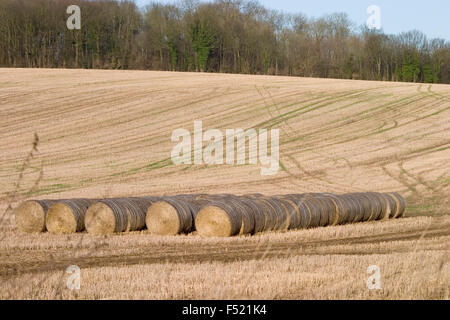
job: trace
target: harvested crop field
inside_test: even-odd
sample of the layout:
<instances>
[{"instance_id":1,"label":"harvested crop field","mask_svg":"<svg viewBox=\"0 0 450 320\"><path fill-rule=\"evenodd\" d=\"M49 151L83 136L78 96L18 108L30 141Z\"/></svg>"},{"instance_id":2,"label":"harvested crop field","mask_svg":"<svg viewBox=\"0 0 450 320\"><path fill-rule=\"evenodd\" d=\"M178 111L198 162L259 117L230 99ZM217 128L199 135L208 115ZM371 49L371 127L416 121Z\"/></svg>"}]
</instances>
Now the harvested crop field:
<instances>
[{"instance_id":1,"label":"harvested crop field","mask_svg":"<svg viewBox=\"0 0 450 320\"><path fill-rule=\"evenodd\" d=\"M52 298L257 299L355 299L449 299L450 204L450 86L446 85L219 74L135 71L20 69L0 69L0 212L2 216L0 238L0 298ZM17 231L9 203L14 209L21 200L153 196L194 193L275 194L318 192L348 193L365 191L384 192L398 191L407 200L406 218L265 234L227 238L202 238L198 234L163 236L149 234L147 230L102 236L83 233L62 235L46 233L30 234ZM262 176L260 165L173 165L170 156L175 143L170 140L173 129L184 128L192 133L195 120L203 121L203 129L254 128L280 128L280 169L276 175ZM66 267L77 264L82 272L80 290L68 290ZM366 285L367 268L373 264L380 268L381 290L369 290ZM35 132L39 138L30 157Z\"/></svg>"}]
</instances>

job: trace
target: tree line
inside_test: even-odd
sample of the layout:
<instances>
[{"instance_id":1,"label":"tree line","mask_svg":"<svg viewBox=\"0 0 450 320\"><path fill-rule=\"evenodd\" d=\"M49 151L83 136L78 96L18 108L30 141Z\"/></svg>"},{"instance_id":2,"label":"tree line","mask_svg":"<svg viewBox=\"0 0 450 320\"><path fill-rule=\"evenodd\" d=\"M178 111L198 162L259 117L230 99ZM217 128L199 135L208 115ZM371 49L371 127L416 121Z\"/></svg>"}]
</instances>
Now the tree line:
<instances>
[{"instance_id":1,"label":"tree line","mask_svg":"<svg viewBox=\"0 0 450 320\"><path fill-rule=\"evenodd\" d=\"M346 14L338 13L316 18L309 18L301 14L289 14L267 9L255 1L239 0L217 0L205 3L187 0L172 4L153 3L141 10L131 1L95 0L0 0L0 67L92 68L107 69L138 69L235 73L394 81L437 83L450 83L450 42L443 39L428 39L422 32L414 31L392 35L355 26ZM81 30L69 30L65 24L69 16L66 12L67 6L77 4L81 10Z\"/></svg>"}]
</instances>

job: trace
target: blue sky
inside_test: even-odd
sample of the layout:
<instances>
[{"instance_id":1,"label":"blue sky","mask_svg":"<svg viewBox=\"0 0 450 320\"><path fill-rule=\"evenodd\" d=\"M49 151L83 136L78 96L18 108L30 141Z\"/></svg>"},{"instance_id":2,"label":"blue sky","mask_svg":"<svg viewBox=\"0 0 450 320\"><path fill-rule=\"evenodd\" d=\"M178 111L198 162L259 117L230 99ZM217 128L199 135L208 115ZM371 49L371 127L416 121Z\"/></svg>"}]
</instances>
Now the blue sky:
<instances>
[{"instance_id":1,"label":"blue sky","mask_svg":"<svg viewBox=\"0 0 450 320\"><path fill-rule=\"evenodd\" d=\"M415 29L423 32L430 38L440 37L450 41L450 0L429 0L425 1L413 0L341 0L337 1L329 0L259 0L259 2L268 8L280 10L289 13L293 13L300 12L309 17L319 17L323 15L338 12L344 12L348 14L351 20L357 23L357 25L364 25L367 19L366 9L371 5L376 5L380 7L381 11L381 27L387 33L398 33ZM140 6L150 3L153 0L134 0ZM168 3L174 3L178 1L174 0L157 0L153 2Z\"/></svg>"}]
</instances>

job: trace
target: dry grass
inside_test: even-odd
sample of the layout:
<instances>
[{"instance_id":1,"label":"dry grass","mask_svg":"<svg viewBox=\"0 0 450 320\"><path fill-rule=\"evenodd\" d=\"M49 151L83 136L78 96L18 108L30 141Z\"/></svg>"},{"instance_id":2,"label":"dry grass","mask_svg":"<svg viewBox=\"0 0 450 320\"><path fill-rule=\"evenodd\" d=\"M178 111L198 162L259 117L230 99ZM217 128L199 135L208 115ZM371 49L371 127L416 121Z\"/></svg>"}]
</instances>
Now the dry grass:
<instances>
[{"instance_id":1,"label":"dry grass","mask_svg":"<svg viewBox=\"0 0 450 320\"><path fill-rule=\"evenodd\" d=\"M54 298L55 292L61 292L61 298L97 298L210 299L244 299L248 298L269 299L363 298L378 299L441 299L448 298L449 280L449 265L446 257L450 235L450 216L433 218L429 217L406 218L394 221L382 221L280 233L271 233L248 237L203 239L197 236L152 236L145 232L138 232L106 237L88 237L80 244L83 234L75 234L64 237L48 234L40 235L11 233L0 248L2 258L0 267L3 287L1 298ZM81 290L74 292L64 288L67 277L64 273L66 266L77 264L82 270ZM366 289L367 267L374 264L381 268L382 291L373 291ZM102 248L95 249L100 243Z\"/></svg>"},{"instance_id":2,"label":"dry grass","mask_svg":"<svg viewBox=\"0 0 450 320\"><path fill-rule=\"evenodd\" d=\"M111 236L32 234L23 234L13 230L14 220L11 214L5 216L0 227L0 298L375 298L412 298L439 299L448 298L449 286L448 276L450 181L448 162L450 158L450 85L431 85L427 88L417 84L258 76L164 72L25 69L0 69L0 191L0 213L7 208L12 194L40 199L114 197L184 193L261 193L272 194L314 192L398 191L407 198L409 218L246 237L201 239L198 235L166 237L137 232ZM193 120L203 120L203 129L250 128L280 128L280 172L273 176L261 176L257 165L231 166L174 166L170 160L172 129L183 128L193 131ZM68 291L63 285L67 276L63 271L71 264L80 265L82 272L81 291ZM366 269L371 263L381 267L382 291L370 291L365 287ZM39 149L28 159L25 171L21 165L29 152L33 132L39 133Z\"/></svg>"}]
</instances>

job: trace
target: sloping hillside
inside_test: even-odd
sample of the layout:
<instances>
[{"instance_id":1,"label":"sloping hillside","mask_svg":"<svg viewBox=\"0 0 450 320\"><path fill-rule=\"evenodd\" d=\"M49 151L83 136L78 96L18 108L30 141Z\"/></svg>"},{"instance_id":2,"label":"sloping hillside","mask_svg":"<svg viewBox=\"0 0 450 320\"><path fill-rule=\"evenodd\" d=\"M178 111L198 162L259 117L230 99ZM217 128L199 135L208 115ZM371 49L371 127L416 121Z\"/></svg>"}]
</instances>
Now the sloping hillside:
<instances>
[{"instance_id":1,"label":"sloping hillside","mask_svg":"<svg viewBox=\"0 0 450 320\"><path fill-rule=\"evenodd\" d=\"M14 220L10 213L0 222L0 299L31 299L110 299L336 299L449 299L449 266L448 262L450 231L449 199L450 183L450 86L241 75L129 71L50 70L42 69L0 69L0 214L11 201L13 206L24 197L43 198L94 197L202 192L264 193L273 194L324 191L399 191L408 201L407 218L231 238L202 238L194 233L172 237L151 235L145 231L103 236L80 233L65 235L20 233L13 228ZM171 160L173 130L183 128L193 133L194 121L201 121L204 129L278 128L280 135L280 171L274 175L262 176L260 165L174 165ZM66 268L76 264L82 271L80 290L68 290ZM368 266L379 266L382 284L381 290L369 290L366 285ZM38 136L37 149L30 154L35 132Z\"/></svg>"},{"instance_id":2,"label":"sloping hillside","mask_svg":"<svg viewBox=\"0 0 450 320\"><path fill-rule=\"evenodd\" d=\"M0 69L0 188L3 193L13 191L23 161L31 147L34 131L40 136L38 150L24 176L20 190L25 193L34 183L43 165L43 176L37 188L28 195L35 197L102 196L134 195L191 192L279 193L321 191L337 192L370 190L377 191L397 190L409 198L411 214L432 212L439 213L449 209L439 206L444 195L449 193L450 127L450 85L437 85L238 75L135 71L62 70L38 69ZM169 154L176 143L171 141L171 132L177 128L187 129L193 134L194 120L203 120L203 129L252 128L280 128L280 171L273 176L261 176L260 165L173 165Z\"/></svg>"}]
</instances>

